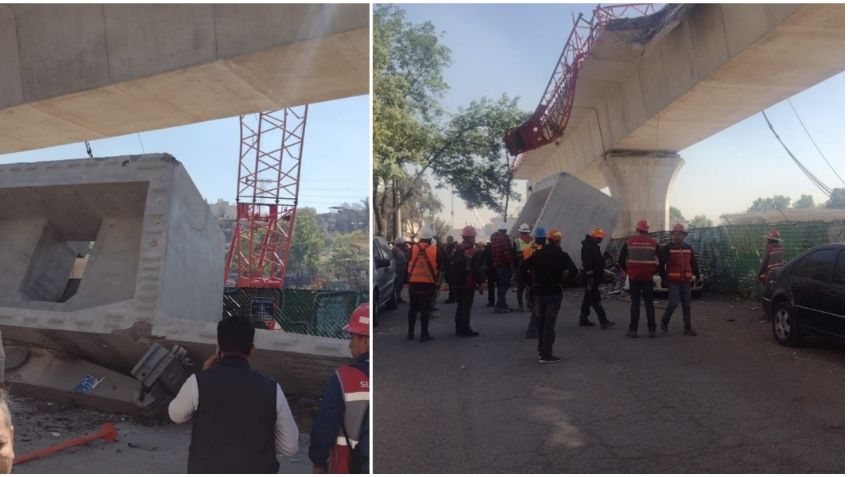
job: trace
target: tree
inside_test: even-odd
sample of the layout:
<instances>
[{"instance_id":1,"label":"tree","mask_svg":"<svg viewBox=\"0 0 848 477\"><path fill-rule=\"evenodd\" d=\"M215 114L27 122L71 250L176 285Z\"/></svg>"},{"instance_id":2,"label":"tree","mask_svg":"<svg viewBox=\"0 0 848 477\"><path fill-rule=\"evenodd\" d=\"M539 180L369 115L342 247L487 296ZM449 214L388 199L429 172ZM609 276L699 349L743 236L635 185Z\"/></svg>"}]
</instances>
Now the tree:
<instances>
[{"instance_id":1,"label":"tree","mask_svg":"<svg viewBox=\"0 0 848 477\"><path fill-rule=\"evenodd\" d=\"M712 221L704 215L702 214L700 215L696 215L689 223L689 228L701 228L712 227L713 225Z\"/></svg>"},{"instance_id":2,"label":"tree","mask_svg":"<svg viewBox=\"0 0 848 477\"><path fill-rule=\"evenodd\" d=\"M528 116L517 109L517 100L504 97L497 100L484 98L473 102L450 115L444 112L438 100L448 87L443 78L443 71L451 62L451 51L443 46L431 22L416 25L406 22L404 12L394 5L379 5L374 10L374 43L373 98L374 204L375 234L385 236L389 232L387 220L414 197L417 183L432 175L440 186L451 185L469 207L486 207L498 211L508 189L509 170L502 138L504 133L521 123ZM397 185L398 181L411 184L404 190Z\"/></svg>"},{"instance_id":3,"label":"tree","mask_svg":"<svg viewBox=\"0 0 848 477\"><path fill-rule=\"evenodd\" d=\"M316 222L317 211L313 208L300 208L297 212L295 223L295 229L289 252L289 261L287 267L288 271L293 272L299 279L305 270L317 271L320 257L325 245L325 232Z\"/></svg>"},{"instance_id":4,"label":"tree","mask_svg":"<svg viewBox=\"0 0 848 477\"><path fill-rule=\"evenodd\" d=\"M789 207L791 202L791 198L781 195L776 195L768 198L759 198L755 200L749 208L748 212L772 210L783 210Z\"/></svg>"},{"instance_id":5,"label":"tree","mask_svg":"<svg viewBox=\"0 0 848 477\"><path fill-rule=\"evenodd\" d=\"M686 222L686 220L682 213L677 207L671 206L669 210L669 217L671 222L679 223Z\"/></svg>"},{"instance_id":6,"label":"tree","mask_svg":"<svg viewBox=\"0 0 848 477\"><path fill-rule=\"evenodd\" d=\"M339 234L334 237L328 253L321 259L321 267L326 277L331 280L348 282L348 288L366 290L368 282L368 268L369 262L367 250L355 244L355 241L362 241L361 232L355 232L348 234Z\"/></svg>"},{"instance_id":7,"label":"tree","mask_svg":"<svg viewBox=\"0 0 848 477\"><path fill-rule=\"evenodd\" d=\"M802 194L798 200L793 204L793 208L800 209L807 209L815 207L815 203L813 197L807 194Z\"/></svg>"},{"instance_id":8,"label":"tree","mask_svg":"<svg viewBox=\"0 0 848 477\"><path fill-rule=\"evenodd\" d=\"M826 202L825 207L829 209L839 209L845 207L845 188L834 188L828 201Z\"/></svg>"}]
</instances>

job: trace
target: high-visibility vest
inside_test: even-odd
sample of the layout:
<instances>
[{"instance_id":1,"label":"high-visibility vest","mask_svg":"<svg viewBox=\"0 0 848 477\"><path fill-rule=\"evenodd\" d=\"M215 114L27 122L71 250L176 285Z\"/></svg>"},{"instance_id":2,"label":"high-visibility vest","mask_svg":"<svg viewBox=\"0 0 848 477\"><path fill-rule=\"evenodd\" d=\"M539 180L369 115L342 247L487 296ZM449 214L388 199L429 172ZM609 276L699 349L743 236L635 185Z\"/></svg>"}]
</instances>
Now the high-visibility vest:
<instances>
[{"instance_id":1,"label":"high-visibility vest","mask_svg":"<svg viewBox=\"0 0 848 477\"><path fill-rule=\"evenodd\" d=\"M343 424L339 431L336 442L331 451L328 467L329 473L337 474L344 473L351 473L351 466L352 452L359 444L360 435L365 416L369 408L369 376L355 367L349 365L337 369L336 374L340 382L345 404ZM348 441L352 447L348 447Z\"/></svg>"},{"instance_id":2,"label":"high-visibility vest","mask_svg":"<svg viewBox=\"0 0 848 477\"><path fill-rule=\"evenodd\" d=\"M648 236L637 235L629 238L626 242L627 248L626 271L631 280L644 281L652 280L654 275L658 269L659 261L656 253L657 241Z\"/></svg>"},{"instance_id":3,"label":"high-visibility vest","mask_svg":"<svg viewBox=\"0 0 848 477\"><path fill-rule=\"evenodd\" d=\"M526 249L531 247L534 243L535 242L531 239L530 241L526 241L526 242L520 237L519 237L515 239L516 250L517 248L518 252L523 254Z\"/></svg>"},{"instance_id":4,"label":"high-visibility vest","mask_svg":"<svg viewBox=\"0 0 848 477\"><path fill-rule=\"evenodd\" d=\"M784 247L778 243L770 243L766 245L767 262L766 273L767 273L773 270L781 268L784 264Z\"/></svg>"},{"instance_id":5,"label":"high-visibility vest","mask_svg":"<svg viewBox=\"0 0 848 477\"><path fill-rule=\"evenodd\" d=\"M688 248L670 248L666 268L668 280L677 283L690 283L693 274L691 266L692 250Z\"/></svg>"},{"instance_id":6,"label":"high-visibility vest","mask_svg":"<svg viewBox=\"0 0 848 477\"><path fill-rule=\"evenodd\" d=\"M438 282L437 265L437 247L426 244L418 243L413 246L408 267L409 283L425 283L434 284Z\"/></svg>"},{"instance_id":7,"label":"high-visibility vest","mask_svg":"<svg viewBox=\"0 0 848 477\"><path fill-rule=\"evenodd\" d=\"M534 243L532 245L527 247L522 250L523 258L526 261L534 252L543 248L543 245L542 245Z\"/></svg>"}]
</instances>

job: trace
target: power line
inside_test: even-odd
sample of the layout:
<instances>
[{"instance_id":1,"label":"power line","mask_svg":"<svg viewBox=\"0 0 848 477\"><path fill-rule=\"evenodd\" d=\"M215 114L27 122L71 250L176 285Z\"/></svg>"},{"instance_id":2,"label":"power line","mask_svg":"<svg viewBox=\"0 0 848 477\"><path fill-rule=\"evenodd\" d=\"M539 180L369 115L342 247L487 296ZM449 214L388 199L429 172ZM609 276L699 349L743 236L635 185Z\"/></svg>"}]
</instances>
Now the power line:
<instances>
[{"instance_id":1,"label":"power line","mask_svg":"<svg viewBox=\"0 0 848 477\"><path fill-rule=\"evenodd\" d=\"M842 178L833 167L810 134L803 121L800 117L790 98L788 102L791 108L802 127L808 137L822 158L844 186L845 183Z\"/></svg>"},{"instance_id":2,"label":"power line","mask_svg":"<svg viewBox=\"0 0 848 477\"><path fill-rule=\"evenodd\" d=\"M833 191L819 179L801 163L793 153L789 149L777 133L764 111L761 112L769 128L780 143L795 163L808 178L812 181L814 185L827 195L830 196Z\"/></svg>"}]
</instances>

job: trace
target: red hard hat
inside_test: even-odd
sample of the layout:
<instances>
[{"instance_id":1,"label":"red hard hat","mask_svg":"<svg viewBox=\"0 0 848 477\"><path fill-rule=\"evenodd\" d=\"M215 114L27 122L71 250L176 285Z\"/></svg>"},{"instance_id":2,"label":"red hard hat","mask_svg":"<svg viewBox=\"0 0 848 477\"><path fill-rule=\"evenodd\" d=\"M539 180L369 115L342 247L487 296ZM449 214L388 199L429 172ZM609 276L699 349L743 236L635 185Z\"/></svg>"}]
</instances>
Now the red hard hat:
<instances>
[{"instance_id":1,"label":"red hard hat","mask_svg":"<svg viewBox=\"0 0 848 477\"><path fill-rule=\"evenodd\" d=\"M672 230L672 233L677 232L679 232L688 235L688 233L683 225L679 223L676 223Z\"/></svg>"},{"instance_id":2,"label":"red hard hat","mask_svg":"<svg viewBox=\"0 0 848 477\"><path fill-rule=\"evenodd\" d=\"M637 223L636 228L637 231L649 232L650 227L649 226L647 220L643 219Z\"/></svg>"},{"instance_id":3,"label":"red hard hat","mask_svg":"<svg viewBox=\"0 0 848 477\"><path fill-rule=\"evenodd\" d=\"M349 324L342 329L352 334L356 334L366 336L370 336L370 306L366 302L357 307L350 317Z\"/></svg>"},{"instance_id":4,"label":"red hard hat","mask_svg":"<svg viewBox=\"0 0 848 477\"><path fill-rule=\"evenodd\" d=\"M774 229L770 231L769 231L766 237L768 239L779 241L781 241L781 236L779 231L775 229Z\"/></svg>"},{"instance_id":5,"label":"red hard hat","mask_svg":"<svg viewBox=\"0 0 848 477\"><path fill-rule=\"evenodd\" d=\"M475 228L471 225L467 225L462 229L461 236L464 237L475 237L477 236L477 232Z\"/></svg>"}]
</instances>

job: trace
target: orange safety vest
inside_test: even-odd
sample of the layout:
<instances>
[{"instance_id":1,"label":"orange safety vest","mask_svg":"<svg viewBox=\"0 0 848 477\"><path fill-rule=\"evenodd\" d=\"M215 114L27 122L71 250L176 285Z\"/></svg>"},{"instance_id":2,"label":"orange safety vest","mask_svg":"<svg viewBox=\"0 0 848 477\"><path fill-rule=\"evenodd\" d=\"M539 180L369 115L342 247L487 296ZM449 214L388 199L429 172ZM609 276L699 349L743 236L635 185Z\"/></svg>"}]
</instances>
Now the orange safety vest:
<instances>
[{"instance_id":1,"label":"orange safety vest","mask_svg":"<svg viewBox=\"0 0 848 477\"><path fill-rule=\"evenodd\" d=\"M784 247L779 244L770 243L766 245L767 262L766 273L776 269L781 268L784 264Z\"/></svg>"},{"instance_id":2,"label":"orange safety vest","mask_svg":"<svg viewBox=\"0 0 848 477\"><path fill-rule=\"evenodd\" d=\"M523 258L526 261L534 252L543 248L543 245L535 243L531 244L531 245L526 247L522 250Z\"/></svg>"},{"instance_id":3,"label":"orange safety vest","mask_svg":"<svg viewBox=\"0 0 848 477\"><path fill-rule=\"evenodd\" d=\"M336 370L344 397L345 407L343 422L335 444L331 450L328 467L328 472L334 474L351 473L352 451L351 446L355 449L358 445L362 426L369 407L369 393L370 385L368 375L353 366L344 366Z\"/></svg>"},{"instance_id":4,"label":"orange safety vest","mask_svg":"<svg viewBox=\"0 0 848 477\"><path fill-rule=\"evenodd\" d=\"M668 280L675 283L689 283L693 275L691 266L692 250L687 248L670 248L667 265L666 267Z\"/></svg>"},{"instance_id":5,"label":"orange safety vest","mask_svg":"<svg viewBox=\"0 0 848 477\"><path fill-rule=\"evenodd\" d=\"M637 235L629 238L626 240L627 247L626 272L630 279L638 281L647 281L652 280L655 273L657 272L659 263L656 253L657 241L648 236Z\"/></svg>"},{"instance_id":6,"label":"orange safety vest","mask_svg":"<svg viewBox=\"0 0 848 477\"><path fill-rule=\"evenodd\" d=\"M408 268L409 280L410 283L423 283L434 284L438 283L437 264L437 247L427 244L424 246L419 242L412 247L411 258Z\"/></svg>"}]
</instances>

